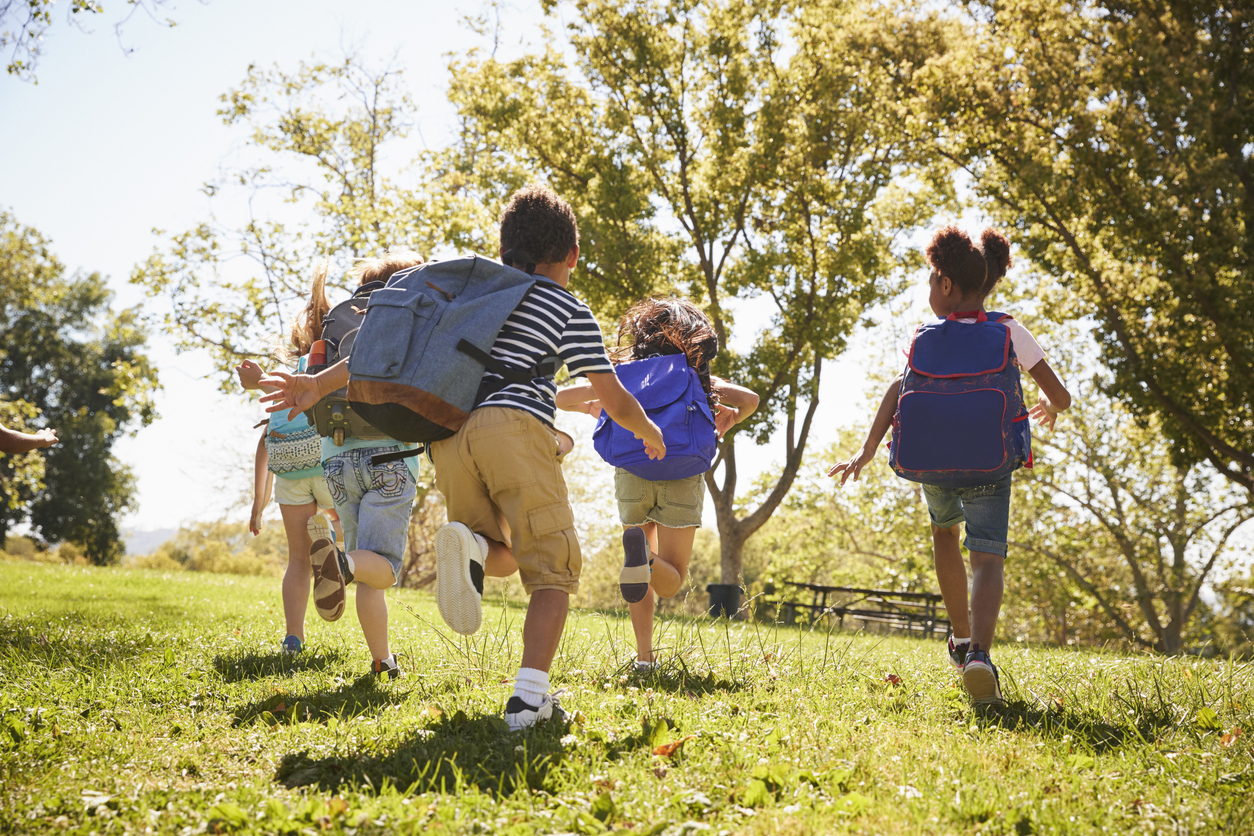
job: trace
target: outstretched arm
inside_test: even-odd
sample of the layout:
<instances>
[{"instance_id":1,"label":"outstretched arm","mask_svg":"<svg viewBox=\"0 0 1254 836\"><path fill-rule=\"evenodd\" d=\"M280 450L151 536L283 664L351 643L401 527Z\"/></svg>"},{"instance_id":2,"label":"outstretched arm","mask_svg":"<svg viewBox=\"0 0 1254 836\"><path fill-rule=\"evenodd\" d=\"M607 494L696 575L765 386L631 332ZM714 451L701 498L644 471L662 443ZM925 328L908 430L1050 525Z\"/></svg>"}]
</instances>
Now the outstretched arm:
<instances>
[{"instance_id":1,"label":"outstretched arm","mask_svg":"<svg viewBox=\"0 0 1254 836\"><path fill-rule=\"evenodd\" d=\"M660 429L647 416L637 400L623 386L614 372L593 373L589 372L587 376L589 384L601 403L602 407L614 421L644 443L649 459L662 459L665 455L666 450Z\"/></svg>"},{"instance_id":2,"label":"outstretched arm","mask_svg":"<svg viewBox=\"0 0 1254 836\"><path fill-rule=\"evenodd\" d=\"M1046 360L1042 359L1030 369L1029 373L1040 389L1040 397L1037 404L1030 409L1030 415L1052 430L1054 426L1057 414L1068 409L1071 404L1071 395L1056 375Z\"/></svg>"},{"instance_id":3,"label":"outstretched arm","mask_svg":"<svg viewBox=\"0 0 1254 836\"><path fill-rule=\"evenodd\" d=\"M557 407L562 410L589 414L598 418L602 410L602 406L591 384L582 385L569 386L557 392L556 401Z\"/></svg>"},{"instance_id":4,"label":"outstretched arm","mask_svg":"<svg viewBox=\"0 0 1254 836\"><path fill-rule=\"evenodd\" d=\"M294 420L299 413L308 410L324 397L347 385L349 378L347 357L315 375L276 372L260 380L259 385L263 388L271 387L273 391L263 396L260 401L267 404L266 410L269 414L288 408L288 418Z\"/></svg>"},{"instance_id":5,"label":"outstretched arm","mask_svg":"<svg viewBox=\"0 0 1254 836\"><path fill-rule=\"evenodd\" d=\"M718 437L720 441L732 427L742 422L756 411L760 400L758 394L748 389L719 378L711 377L712 390L719 396L718 412L714 420Z\"/></svg>"},{"instance_id":6,"label":"outstretched arm","mask_svg":"<svg viewBox=\"0 0 1254 836\"><path fill-rule=\"evenodd\" d=\"M31 434L9 429L0 425L0 452L12 454L22 454L38 448L45 448L58 443L57 431L50 428L43 429Z\"/></svg>"},{"instance_id":7,"label":"outstretched arm","mask_svg":"<svg viewBox=\"0 0 1254 836\"><path fill-rule=\"evenodd\" d=\"M900 373L887 388L862 446L856 454L848 460L834 465L828 471L828 477L841 476L842 487L850 476L857 481L863 468L872 460L891 424L896 409L902 378Z\"/></svg>"}]
</instances>

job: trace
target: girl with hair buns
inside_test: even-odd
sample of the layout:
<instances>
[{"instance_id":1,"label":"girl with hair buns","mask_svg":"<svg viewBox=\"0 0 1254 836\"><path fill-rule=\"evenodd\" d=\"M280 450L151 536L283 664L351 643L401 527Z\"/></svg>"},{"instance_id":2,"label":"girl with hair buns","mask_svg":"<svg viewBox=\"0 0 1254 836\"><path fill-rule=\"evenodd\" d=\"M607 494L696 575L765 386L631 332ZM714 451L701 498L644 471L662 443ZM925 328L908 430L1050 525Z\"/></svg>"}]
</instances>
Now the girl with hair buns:
<instances>
[{"instance_id":1,"label":"girl with hair buns","mask_svg":"<svg viewBox=\"0 0 1254 836\"><path fill-rule=\"evenodd\" d=\"M703 473L685 479L647 481L621 468L615 468L615 486L623 532L624 565L620 575L620 589L629 607L637 648L636 670L649 671L659 663L653 645L653 622L656 596L671 598L681 590L687 577L696 531L701 522L705 490ZM615 363L674 354L684 354L689 366L696 370L715 414L715 429L720 440L732 427L748 418L758 407L758 394L711 375L709 365L719 350L718 339L708 318L690 301L672 298L645 298L628 310L619 323L617 346L611 355ZM568 387L557 394L557 407L598 417L601 407L589 385Z\"/></svg>"},{"instance_id":2,"label":"girl with hair buns","mask_svg":"<svg viewBox=\"0 0 1254 836\"><path fill-rule=\"evenodd\" d=\"M1007 551L1012 472L988 484L966 487L921 483L929 511L938 583L953 630L947 645L948 661L961 672L964 685L976 705L1002 705L998 670L989 656L1003 595L1003 567ZM1009 316L984 311L984 300L1010 265L1009 244L996 230L985 230L978 246L959 228L950 224L937 232L925 250L929 265L929 305L935 314L954 326L954 341L975 323L994 322L1005 326L1019 367L1027 371L1040 388L1040 399L1028 414L1052 429L1056 415L1070 406L1070 396L1045 359L1045 354L1029 332ZM851 459L832 465L827 475L840 477L842 487L851 475L856 482L863 468L871 461L893 421L902 395L903 370L887 389L862 447ZM951 437L939 430L921 443L924 448L945 452L955 449ZM966 545L973 574L970 597L961 546ZM962 341L962 351L970 355L970 344ZM960 541L960 526L965 528L965 541Z\"/></svg>"}]
</instances>

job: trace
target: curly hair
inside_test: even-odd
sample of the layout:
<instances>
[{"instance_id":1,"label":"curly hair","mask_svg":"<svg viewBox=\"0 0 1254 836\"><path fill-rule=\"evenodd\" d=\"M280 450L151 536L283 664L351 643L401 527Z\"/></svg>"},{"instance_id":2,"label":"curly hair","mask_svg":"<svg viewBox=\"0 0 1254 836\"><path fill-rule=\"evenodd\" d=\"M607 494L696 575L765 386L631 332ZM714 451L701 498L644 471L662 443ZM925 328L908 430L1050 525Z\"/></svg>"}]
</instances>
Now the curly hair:
<instances>
[{"instance_id":1,"label":"curly hair","mask_svg":"<svg viewBox=\"0 0 1254 836\"><path fill-rule=\"evenodd\" d=\"M713 391L710 376L710 363L719 351L718 337L708 317L691 302L673 297L647 297L634 304L620 319L617 344L613 352L615 361L620 362L673 354L685 354L688 365L696 370L713 409L719 401Z\"/></svg>"},{"instance_id":2,"label":"curly hair","mask_svg":"<svg viewBox=\"0 0 1254 836\"><path fill-rule=\"evenodd\" d=\"M531 184L515 192L511 197L500 218L500 244L503 251L517 250L533 259L535 263L565 262L570 252L579 245L578 225L570 205L547 187L537 184Z\"/></svg>"},{"instance_id":3,"label":"curly hair","mask_svg":"<svg viewBox=\"0 0 1254 836\"><path fill-rule=\"evenodd\" d=\"M988 272L984 257L965 231L951 224L939 230L925 249L928 262L943 276L949 278L966 297L979 294L985 283Z\"/></svg>"},{"instance_id":4,"label":"curly hair","mask_svg":"<svg viewBox=\"0 0 1254 836\"><path fill-rule=\"evenodd\" d=\"M981 293L986 296L990 294L1012 264L1009 241L1004 234L990 227L983 230L981 234L981 247L987 267L987 278L982 288Z\"/></svg>"}]
</instances>

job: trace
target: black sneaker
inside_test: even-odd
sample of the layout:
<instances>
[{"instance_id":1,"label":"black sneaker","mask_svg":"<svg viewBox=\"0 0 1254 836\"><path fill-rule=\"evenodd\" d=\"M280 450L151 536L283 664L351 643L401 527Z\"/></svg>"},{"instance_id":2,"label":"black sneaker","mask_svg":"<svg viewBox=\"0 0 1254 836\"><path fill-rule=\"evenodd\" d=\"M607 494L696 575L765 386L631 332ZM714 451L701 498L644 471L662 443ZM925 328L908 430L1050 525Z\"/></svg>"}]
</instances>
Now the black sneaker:
<instances>
[{"instance_id":1,"label":"black sneaker","mask_svg":"<svg viewBox=\"0 0 1254 836\"><path fill-rule=\"evenodd\" d=\"M947 655L950 662L959 671L963 670L966 658L970 648L970 638L956 645L954 639L951 633L948 639L947 646Z\"/></svg>"},{"instance_id":2,"label":"black sneaker","mask_svg":"<svg viewBox=\"0 0 1254 836\"><path fill-rule=\"evenodd\" d=\"M377 677L386 674L389 680L395 680L404 676L404 672L400 669L397 655L394 653L382 660L376 660L372 662L371 672Z\"/></svg>"},{"instance_id":3,"label":"black sneaker","mask_svg":"<svg viewBox=\"0 0 1254 836\"><path fill-rule=\"evenodd\" d=\"M642 528L630 527L625 530L622 536L624 552L624 563L620 573L620 591L625 601L629 603L641 602L647 595L651 578L650 551L648 540Z\"/></svg>"},{"instance_id":4,"label":"black sneaker","mask_svg":"<svg viewBox=\"0 0 1254 836\"><path fill-rule=\"evenodd\" d=\"M963 672L963 682L975 706L1001 706L1005 704L999 685L999 674L988 653L973 643L965 661Z\"/></svg>"},{"instance_id":5,"label":"black sneaker","mask_svg":"<svg viewBox=\"0 0 1254 836\"><path fill-rule=\"evenodd\" d=\"M520 731L534 726L536 723L555 718L562 722L569 722L572 716L562 708L559 700L562 690L543 695L539 706L532 706L526 703L518 696L511 696L506 704L504 717L511 731Z\"/></svg>"}]
</instances>

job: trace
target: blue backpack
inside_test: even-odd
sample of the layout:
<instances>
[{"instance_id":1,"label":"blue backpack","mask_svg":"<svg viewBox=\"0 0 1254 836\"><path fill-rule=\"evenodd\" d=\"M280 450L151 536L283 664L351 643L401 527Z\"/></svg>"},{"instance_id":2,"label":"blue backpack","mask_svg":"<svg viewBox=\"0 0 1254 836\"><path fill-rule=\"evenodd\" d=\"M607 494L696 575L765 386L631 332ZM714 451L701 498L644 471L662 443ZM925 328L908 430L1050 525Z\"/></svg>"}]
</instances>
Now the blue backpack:
<instances>
[{"instance_id":1,"label":"blue backpack","mask_svg":"<svg viewBox=\"0 0 1254 836\"><path fill-rule=\"evenodd\" d=\"M394 273L385 286L372 292L350 355L347 400L356 413L392 438L407 442L427 443L450 437L465 423L471 411L497 389L512 383L526 384L539 377L553 378L564 364L559 357L543 358L534 368L520 369L507 366L489 354L503 323L537 282L561 286L533 273L534 261L521 252L510 250L502 258L523 265L523 270L477 256L429 263ZM484 380L485 369L498 374L503 380L489 382Z\"/></svg>"},{"instance_id":2,"label":"blue backpack","mask_svg":"<svg viewBox=\"0 0 1254 836\"><path fill-rule=\"evenodd\" d=\"M687 362L684 354L673 354L618 364L616 371L621 383L639 402L648 416L661 429L667 454L663 460L650 460L640 440L602 413L593 434L594 448L606 462L650 481L663 481L687 478L708 471L717 452L717 438L713 415L698 374Z\"/></svg>"},{"instance_id":3,"label":"blue backpack","mask_svg":"<svg viewBox=\"0 0 1254 836\"><path fill-rule=\"evenodd\" d=\"M975 323L959 323L955 315L919 326L913 338L894 419L889 464L898 476L915 482L950 487L970 487L990 484L1024 466L1031 467L1032 459L1029 421L1009 329L1002 321L1011 317L997 312L980 312Z\"/></svg>"}]
</instances>

